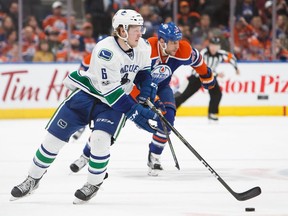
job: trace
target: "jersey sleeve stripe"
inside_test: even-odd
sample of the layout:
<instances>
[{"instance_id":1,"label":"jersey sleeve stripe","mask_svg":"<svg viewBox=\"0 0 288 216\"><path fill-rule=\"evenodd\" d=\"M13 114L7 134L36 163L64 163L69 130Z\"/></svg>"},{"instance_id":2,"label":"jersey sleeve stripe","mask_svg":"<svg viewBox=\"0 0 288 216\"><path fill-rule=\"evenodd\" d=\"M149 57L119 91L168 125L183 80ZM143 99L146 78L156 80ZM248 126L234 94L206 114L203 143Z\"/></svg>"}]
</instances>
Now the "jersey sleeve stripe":
<instances>
[{"instance_id":1,"label":"jersey sleeve stripe","mask_svg":"<svg viewBox=\"0 0 288 216\"><path fill-rule=\"evenodd\" d=\"M100 96L104 96L93 86L92 82L89 77L83 76L82 77L80 73L79 75L79 71L75 71L70 74L69 74L68 78L69 78L74 82L88 90L92 93L97 95Z\"/></svg>"},{"instance_id":2,"label":"jersey sleeve stripe","mask_svg":"<svg viewBox=\"0 0 288 216\"><path fill-rule=\"evenodd\" d=\"M194 56L194 60L191 65L191 66L196 67L197 67L203 64L203 59L198 50L197 50L193 48L192 55Z\"/></svg>"}]
</instances>

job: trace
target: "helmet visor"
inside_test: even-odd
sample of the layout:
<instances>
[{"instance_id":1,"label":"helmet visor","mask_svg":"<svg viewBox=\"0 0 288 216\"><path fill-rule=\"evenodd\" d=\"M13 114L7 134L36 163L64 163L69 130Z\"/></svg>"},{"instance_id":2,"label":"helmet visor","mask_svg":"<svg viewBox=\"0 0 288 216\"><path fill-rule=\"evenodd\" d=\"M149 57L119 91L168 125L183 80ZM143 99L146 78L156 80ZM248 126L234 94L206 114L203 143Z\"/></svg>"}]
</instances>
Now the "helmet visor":
<instances>
[{"instance_id":1,"label":"helmet visor","mask_svg":"<svg viewBox=\"0 0 288 216\"><path fill-rule=\"evenodd\" d=\"M146 27L137 25L130 25L129 28L131 33L132 33L139 34L137 33L145 34L146 32Z\"/></svg>"}]
</instances>

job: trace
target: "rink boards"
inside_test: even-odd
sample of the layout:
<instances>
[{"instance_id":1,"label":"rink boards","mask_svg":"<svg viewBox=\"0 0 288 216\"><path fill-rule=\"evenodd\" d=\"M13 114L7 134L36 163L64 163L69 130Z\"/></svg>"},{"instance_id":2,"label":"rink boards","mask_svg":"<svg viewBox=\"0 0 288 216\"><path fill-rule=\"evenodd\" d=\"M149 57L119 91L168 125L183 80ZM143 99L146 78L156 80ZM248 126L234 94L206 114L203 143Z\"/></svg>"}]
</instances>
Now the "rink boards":
<instances>
[{"instance_id":1,"label":"rink boards","mask_svg":"<svg viewBox=\"0 0 288 216\"><path fill-rule=\"evenodd\" d=\"M19 118L49 118L53 113L57 107L70 93L62 84L62 80L66 77L68 73L78 69L79 64L47 64L43 63L25 64L1 64L0 77L0 118L4 119ZM225 76L222 78L217 78L222 90L223 95L220 106L220 116L249 116L253 115L286 116L288 103L288 63L252 62L254 63L239 63L240 75L236 75L234 68L229 64L222 64L217 68L217 72L224 72ZM177 112L177 116L206 116L207 114L209 99L209 95L206 90L201 89L185 102ZM181 92L187 84L187 77L191 75L191 67L180 67L174 74L171 84L173 90Z\"/></svg>"}]
</instances>

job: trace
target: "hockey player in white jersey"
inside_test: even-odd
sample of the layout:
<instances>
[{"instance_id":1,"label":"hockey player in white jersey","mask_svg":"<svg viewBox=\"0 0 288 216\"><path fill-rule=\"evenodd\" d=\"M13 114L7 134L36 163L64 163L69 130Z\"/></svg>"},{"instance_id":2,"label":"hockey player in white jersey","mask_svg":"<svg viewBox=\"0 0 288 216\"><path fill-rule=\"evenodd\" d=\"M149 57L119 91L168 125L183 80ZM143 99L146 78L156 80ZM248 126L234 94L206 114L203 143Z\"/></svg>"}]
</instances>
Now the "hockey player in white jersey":
<instances>
[{"instance_id":1,"label":"hockey player in white jersey","mask_svg":"<svg viewBox=\"0 0 288 216\"><path fill-rule=\"evenodd\" d=\"M141 38L144 32L142 15L133 10L119 10L113 17L112 25L114 30L113 36L107 37L96 45L92 53L90 65L88 71L73 71L64 81L65 85L74 92L59 106L59 107L49 122L46 128L48 132L41 145L34 156L32 164L28 172L28 177L20 184L14 187L11 192L12 195L11 200L21 198L31 193L38 188L40 180L55 159L62 147L68 142L71 135L76 131L84 126L89 124L92 131L90 143L91 147L91 153L89 164L87 181L82 188L78 189L75 193L75 197L74 204L85 202L95 196L105 177L110 155L110 145L115 139L127 118L133 121L141 128L149 132L154 133L156 128L151 127L148 120L158 120L157 115L152 111L135 102L129 95L134 83L140 90L139 100L144 102L149 98L153 101L156 94L157 86L153 84L150 71L151 63L150 56L151 48L148 42Z\"/></svg>"}]
</instances>

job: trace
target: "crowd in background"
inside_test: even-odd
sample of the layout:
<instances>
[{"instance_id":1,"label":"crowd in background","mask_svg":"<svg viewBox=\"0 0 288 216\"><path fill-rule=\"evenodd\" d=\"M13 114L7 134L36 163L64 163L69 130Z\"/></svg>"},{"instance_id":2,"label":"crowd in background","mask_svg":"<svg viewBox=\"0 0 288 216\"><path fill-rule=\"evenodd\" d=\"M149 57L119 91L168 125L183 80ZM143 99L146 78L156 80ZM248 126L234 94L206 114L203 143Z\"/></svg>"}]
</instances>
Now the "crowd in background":
<instances>
[{"instance_id":1,"label":"crowd in background","mask_svg":"<svg viewBox=\"0 0 288 216\"><path fill-rule=\"evenodd\" d=\"M66 6L64 0L51 2L49 14L32 13L25 15L22 30L18 33L18 1L8 1L0 0L0 62L16 62L20 61L29 62L80 62L86 55L90 53L97 42L111 33L111 24L114 13L121 8L133 9L138 11L143 17L145 21L146 33L143 37L157 36L157 29L162 22L173 21L173 12L174 0L83 0L84 15L80 24L73 13L69 18L64 10ZM199 50L207 46L210 38L214 36L220 37L222 49L233 52L239 60L258 61L272 61L272 0L237 0L234 17L235 23L232 39L229 24L230 1L226 0L178 0L177 23L181 29L186 40ZM288 0L276 0L276 38L275 42L276 60L288 61ZM20 33L22 40L22 56L18 56L18 39ZM234 45L231 49L229 40L233 39ZM71 35L67 32L71 28Z\"/></svg>"}]
</instances>

